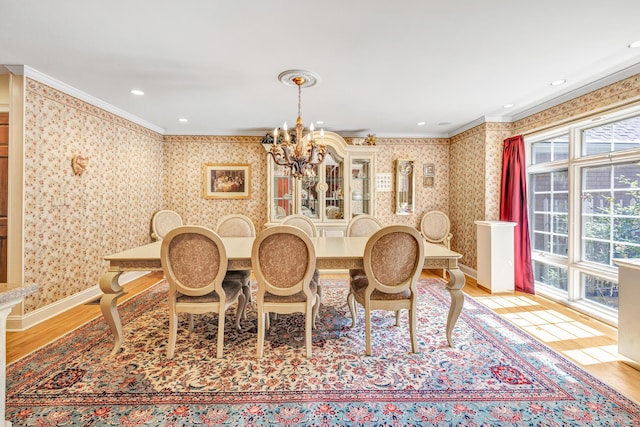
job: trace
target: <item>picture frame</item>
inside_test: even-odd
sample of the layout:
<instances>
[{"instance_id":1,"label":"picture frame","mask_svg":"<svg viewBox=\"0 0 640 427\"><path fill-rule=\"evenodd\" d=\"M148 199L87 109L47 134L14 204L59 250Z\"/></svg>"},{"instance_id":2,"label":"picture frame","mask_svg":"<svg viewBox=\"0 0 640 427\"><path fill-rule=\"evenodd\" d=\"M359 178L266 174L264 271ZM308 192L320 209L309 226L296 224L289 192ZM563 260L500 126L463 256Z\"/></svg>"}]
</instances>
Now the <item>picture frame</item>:
<instances>
[{"instance_id":1,"label":"picture frame","mask_svg":"<svg viewBox=\"0 0 640 427\"><path fill-rule=\"evenodd\" d=\"M207 163L203 165L203 195L205 199L245 199L250 198L250 164L223 164Z\"/></svg>"}]
</instances>

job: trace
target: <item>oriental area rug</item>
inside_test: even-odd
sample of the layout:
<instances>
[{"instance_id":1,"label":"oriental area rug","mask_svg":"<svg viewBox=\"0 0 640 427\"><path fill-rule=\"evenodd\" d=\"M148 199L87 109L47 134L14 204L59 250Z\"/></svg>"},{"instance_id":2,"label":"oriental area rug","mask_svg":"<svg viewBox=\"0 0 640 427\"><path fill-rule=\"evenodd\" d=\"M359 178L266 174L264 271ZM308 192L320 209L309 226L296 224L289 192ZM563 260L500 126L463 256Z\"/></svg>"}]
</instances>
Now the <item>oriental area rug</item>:
<instances>
[{"instance_id":1,"label":"oriental area rug","mask_svg":"<svg viewBox=\"0 0 640 427\"><path fill-rule=\"evenodd\" d=\"M466 295L464 308L453 333L455 348L448 347L444 331L450 299L442 279L422 279L419 284L418 337L421 353L411 354L406 312L398 328L393 313L373 312L373 355L365 356L364 310L359 306L358 323L353 329L346 301L348 285L345 279L323 280L323 285L325 299L313 338L313 357L304 358L303 318L299 315L280 315L267 333L263 358L256 359L256 308L251 302L240 332L233 328L234 309L227 314L224 357L216 360L216 322L213 314L196 316L194 332L188 337L186 316L182 315L175 357L169 361L165 356L168 333L167 283L162 282L119 306L124 328L124 345L118 354L110 356L113 338L102 316L7 367L7 419L19 426L438 426L640 426L640 407Z\"/></svg>"}]
</instances>

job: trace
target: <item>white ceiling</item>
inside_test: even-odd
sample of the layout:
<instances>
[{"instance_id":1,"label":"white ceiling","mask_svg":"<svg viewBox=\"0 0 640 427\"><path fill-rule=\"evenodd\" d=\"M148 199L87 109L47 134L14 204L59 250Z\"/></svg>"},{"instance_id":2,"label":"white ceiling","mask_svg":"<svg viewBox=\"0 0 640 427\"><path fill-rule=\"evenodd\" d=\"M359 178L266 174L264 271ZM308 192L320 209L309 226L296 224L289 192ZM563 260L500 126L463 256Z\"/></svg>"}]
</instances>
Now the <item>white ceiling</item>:
<instances>
[{"instance_id":1,"label":"white ceiling","mask_svg":"<svg viewBox=\"0 0 640 427\"><path fill-rule=\"evenodd\" d=\"M640 48L631 49L627 45L640 39L640 0L544 0L530 1L498 0L326 0L322 1L254 0L207 1L203 0L64 0L0 0L0 65L22 65L113 106L167 134L261 135L286 120L293 125L297 110L297 89L280 84L276 76L286 69L307 69L320 76L318 84L302 91L302 115L304 122L323 120L323 128L348 136L363 136L369 133L397 137L449 136L481 120L508 121L616 79L640 72ZM564 86L550 86L551 80L566 79ZM143 89L145 96L131 95L131 88ZM502 107L510 102L516 105L508 110ZM178 122L179 117L189 118L187 123Z\"/></svg>"}]
</instances>

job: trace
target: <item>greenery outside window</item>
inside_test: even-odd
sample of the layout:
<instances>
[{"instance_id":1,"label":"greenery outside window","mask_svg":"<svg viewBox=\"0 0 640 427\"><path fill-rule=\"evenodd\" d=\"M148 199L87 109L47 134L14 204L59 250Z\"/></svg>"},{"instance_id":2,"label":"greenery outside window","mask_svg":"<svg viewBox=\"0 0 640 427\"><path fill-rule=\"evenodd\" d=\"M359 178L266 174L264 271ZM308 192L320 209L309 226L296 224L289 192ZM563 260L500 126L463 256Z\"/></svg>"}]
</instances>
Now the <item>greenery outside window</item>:
<instances>
[{"instance_id":1,"label":"greenery outside window","mask_svg":"<svg viewBox=\"0 0 640 427\"><path fill-rule=\"evenodd\" d=\"M526 139L529 149L528 177L529 209L533 269L537 292L573 306L593 316L613 324L617 323L618 291L616 258L640 258L640 108L636 108L597 119L598 124L593 126L594 119L557 129L545 135L533 136Z\"/></svg>"}]
</instances>

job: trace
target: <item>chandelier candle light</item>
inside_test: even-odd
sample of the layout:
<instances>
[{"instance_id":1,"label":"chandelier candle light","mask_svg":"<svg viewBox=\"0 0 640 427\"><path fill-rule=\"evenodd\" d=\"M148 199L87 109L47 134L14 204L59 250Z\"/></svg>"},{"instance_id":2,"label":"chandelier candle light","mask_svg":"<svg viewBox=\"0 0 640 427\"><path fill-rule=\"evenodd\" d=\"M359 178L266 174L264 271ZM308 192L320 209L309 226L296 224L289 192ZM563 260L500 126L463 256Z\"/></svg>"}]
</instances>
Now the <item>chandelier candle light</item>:
<instances>
[{"instance_id":1,"label":"chandelier candle light","mask_svg":"<svg viewBox=\"0 0 640 427\"><path fill-rule=\"evenodd\" d=\"M303 138L304 127L301 116L301 88L315 85L318 76L308 71L300 70L288 70L279 74L278 78L285 85L298 87L298 113L295 130L295 145L291 143L286 121L283 126L284 138L283 143L278 143L278 127L273 132L273 144L269 152L276 164L287 168L294 178L298 178L315 175L314 166L320 164L324 159L326 152L326 147L324 143L324 130L321 128L320 135L321 143L316 143L314 136L314 130L313 123L310 124L310 133Z\"/></svg>"}]
</instances>

